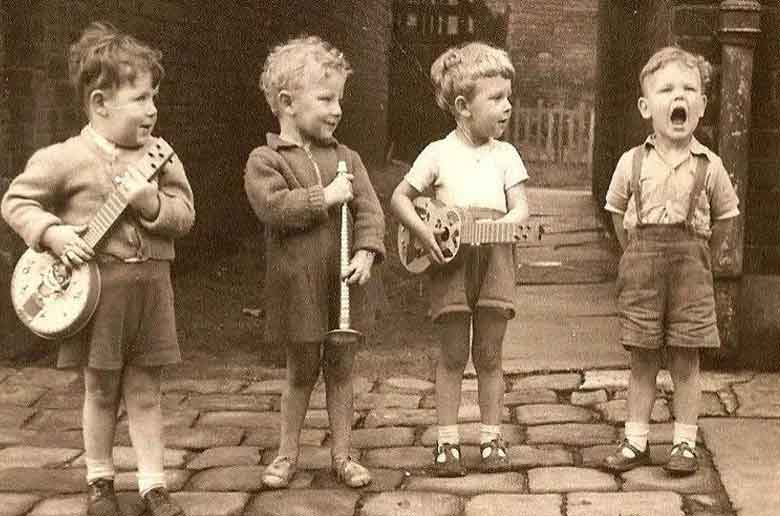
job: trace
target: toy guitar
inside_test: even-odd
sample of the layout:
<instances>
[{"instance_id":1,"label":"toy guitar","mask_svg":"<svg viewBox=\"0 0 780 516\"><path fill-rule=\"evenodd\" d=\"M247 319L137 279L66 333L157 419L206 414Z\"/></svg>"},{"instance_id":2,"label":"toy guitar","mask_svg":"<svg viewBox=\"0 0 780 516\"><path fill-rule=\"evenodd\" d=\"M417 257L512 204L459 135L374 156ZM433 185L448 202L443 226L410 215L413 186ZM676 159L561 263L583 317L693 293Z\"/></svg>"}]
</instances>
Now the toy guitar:
<instances>
[{"instance_id":1,"label":"toy guitar","mask_svg":"<svg viewBox=\"0 0 780 516\"><path fill-rule=\"evenodd\" d=\"M48 339L67 337L76 333L86 325L96 309L101 289L98 265L94 260L71 268L66 267L55 254L28 249L17 262L11 280L11 300L18 317L33 333ZM129 203L119 191L114 191L89 223L86 231L82 236L83 240L94 249L101 239L119 218ZM168 162L173 159L175 152L162 138L157 138L146 153L135 165L149 181Z\"/></svg>"},{"instance_id":2,"label":"toy guitar","mask_svg":"<svg viewBox=\"0 0 780 516\"><path fill-rule=\"evenodd\" d=\"M437 200L421 196L414 199L413 204L418 215L435 232L447 264L453 259L462 245L495 244L537 245L545 231L545 226L510 222L500 222L484 219L477 219L466 209L448 206ZM399 224L397 241L400 260L405 268L413 273L421 273L432 263L427 251L405 226Z\"/></svg>"}]
</instances>

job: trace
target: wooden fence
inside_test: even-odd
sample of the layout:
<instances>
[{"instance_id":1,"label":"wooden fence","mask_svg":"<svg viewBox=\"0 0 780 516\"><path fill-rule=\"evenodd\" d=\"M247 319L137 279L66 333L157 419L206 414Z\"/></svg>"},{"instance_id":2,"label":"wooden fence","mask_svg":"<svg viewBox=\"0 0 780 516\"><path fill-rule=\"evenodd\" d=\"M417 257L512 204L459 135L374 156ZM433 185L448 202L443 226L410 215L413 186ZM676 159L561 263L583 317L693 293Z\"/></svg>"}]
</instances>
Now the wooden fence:
<instances>
[{"instance_id":1,"label":"wooden fence","mask_svg":"<svg viewBox=\"0 0 780 516\"><path fill-rule=\"evenodd\" d=\"M539 99L536 107L519 107L515 104L509 129L506 136L520 151L525 162L544 162L568 164L591 164L593 156L594 110L592 106L582 102L575 108L571 109L560 106L555 107L547 106Z\"/></svg>"}]
</instances>

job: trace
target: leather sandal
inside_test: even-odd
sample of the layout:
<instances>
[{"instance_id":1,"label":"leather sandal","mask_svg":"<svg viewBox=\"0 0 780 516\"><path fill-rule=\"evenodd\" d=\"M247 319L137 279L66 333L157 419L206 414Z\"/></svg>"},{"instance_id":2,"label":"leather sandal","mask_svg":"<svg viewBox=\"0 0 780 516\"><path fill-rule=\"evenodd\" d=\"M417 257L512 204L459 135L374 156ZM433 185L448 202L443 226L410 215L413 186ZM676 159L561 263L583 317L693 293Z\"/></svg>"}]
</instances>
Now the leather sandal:
<instances>
[{"instance_id":1,"label":"leather sandal","mask_svg":"<svg viewBox=\"0 0 780 516\"><path fill-rule=\"evenodd\" d=\"M434 458L432 469L432 473L439 477L460 477L466 475L466 470L461 461L461 451L459 445L454 445L447 443L435 447L433 452Z\"/></svg>"},{"instance_id":2,"label":"leather sandal","mask_svg":"<svg viewBox=\"0 0 780 516\"><path fill-rule=\"evenodd\" d=\"M363 487L369 484L372 479L370 472L365 467L361 465L349 456L343 457L333 458L332 465L332 469L337 479L346 485L354 488Z\"/></svg>"},{"instance_id":3,"label":"leather sandal","mask_svg":"<svg viewBox=\"0 0 780 516\"><path fill-rule=\"evenodd\" d=\"M271 488L276 489L288 487L289 484L296 472L297 467L296 462L286 456L277 456L265 469L262 476L262 483Z\"/></svg>"},{"instance_id":4,"label":"leather sandal","mask_svg":"<svg viewBox=\"0 0 780 516\"><path fill-rule=\"evenodd\" d=\"M696 472L698 468L698 456L695 449L685 442L681 442L676 444L671 448L669 460L664 466L665 471L673 475L683 476L692 474Z\"/></svg>"},{"instance_id":5,"label":"leather sandal","mask_svg":"<svg viewBox=\"0 0 780 516\"><path fill-rule=\"evenodd\" d=\"M509 468L510 464L507 452L506 445L500 437L489 442L480 445L481 459L480 470L484 472L494 472L505 471Z\"/></svg>"},{"instance_id":6,"label":"leather sandal","mask_svg":"<svg viewBox=\"0 0 780 516\"><path fill-rule=\"evenodd\" d=\"M642 452L630 443L628 439L624 439L619 445L615 453L606 457L602 464L602 468L613 473L620 473L625 472L637 467L651 464L650 463L649 445ZM624 449L630 450L634 455L634 457L628 457L623 454Z\"/></svg>"}]
</instances>

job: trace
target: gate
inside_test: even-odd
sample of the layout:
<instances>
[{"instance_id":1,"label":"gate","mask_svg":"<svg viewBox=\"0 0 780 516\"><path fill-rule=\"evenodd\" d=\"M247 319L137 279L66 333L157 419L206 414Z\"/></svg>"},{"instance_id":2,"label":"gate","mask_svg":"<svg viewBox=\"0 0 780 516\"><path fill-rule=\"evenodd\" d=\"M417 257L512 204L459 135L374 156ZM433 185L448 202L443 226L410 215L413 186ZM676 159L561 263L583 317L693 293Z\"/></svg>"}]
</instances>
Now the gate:
<instances>
[{"instance_id":1,"label":"gate","mask_svg":"<svg viewBox=\"0 0 780 516\"><path fill-rule=\"evenodd\" d=\"M393 40L391 48L389 111L391 156L411 162L428 143L442 137L454 126L451 117L436 106L429 73L431 64L447 48L464 42L478 40L500 47L505 47L509 6L503 14L496 14L486 6L484 0L393 0Z\"/></svg>"}]
</instances>

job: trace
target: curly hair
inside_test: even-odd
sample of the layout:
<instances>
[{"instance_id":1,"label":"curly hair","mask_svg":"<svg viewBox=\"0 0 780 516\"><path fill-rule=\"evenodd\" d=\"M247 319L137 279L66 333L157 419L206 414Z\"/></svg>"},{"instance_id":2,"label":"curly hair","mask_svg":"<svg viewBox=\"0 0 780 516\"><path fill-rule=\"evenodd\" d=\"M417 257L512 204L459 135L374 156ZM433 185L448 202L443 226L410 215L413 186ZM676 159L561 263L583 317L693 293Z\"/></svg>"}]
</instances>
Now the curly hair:
<instances>
[{"instance_id":1,"label":"curly hair","mask_svg":"<svg viewBox=\"0 0 780 516\"><path fill-rule=\"evenodd\" d=\"M689 52L679 47L669 46L656 51L649 59L642 69L639 75L639 82L643 92L646 78L665 66L672 62L677 62L698 71L700 78L703 93L707 91L711 82L712 72L712 66L703 56Z\"/></svg>"},{"instance_id":2,"label":"curly hair","mask_svg":"<svg viewBox=\"0 0 780 516\"><path fill-rule=\"evenodd\" d=\"M152 84L156 87L164 76L164 69L161 63L162 53L135 38L131 35L120 31L109 22L99 21L90 24L82 33L79 40L70 46L68 58L70 80L83 107L86 111L90 94L97 89L116 88L125 83L132 83L140 72L147 72L151 74Z\"/></svg>"},{"instance_id":3,"label":"curly hair","mask_svg":"<svg viewBox=\"0 0 780 516\"><path fill-rule=\"evenodd\" d=\"M264 94L273 114L278 115L278 95L280 91L287 90L294 91L302 88L306 82L312 79L312 73L320 73L317 79L328 76L332 73L337 73L347 77L352 73L352 69L342 52L326 41L316 36L301 35L273 48L267 57L265 61L259 82L259 87Z\"/></svg>"},{"instance_id":4,"label":"curly hair","mask_svg":"<svg viewBox=\"0 0 780 516\"><path fill-rule=\"evenodd\" d=\"M481 78L500 77L513 80L515 75L515 69L506 51L481 42L472 42L456 47L452 47L448 49L437 58L431 66L430 75L434 86L436 103L443 110L454 114L454 102L459 95L469 99L473 97L476 81Z\"/></svg>"}]
</instances>

